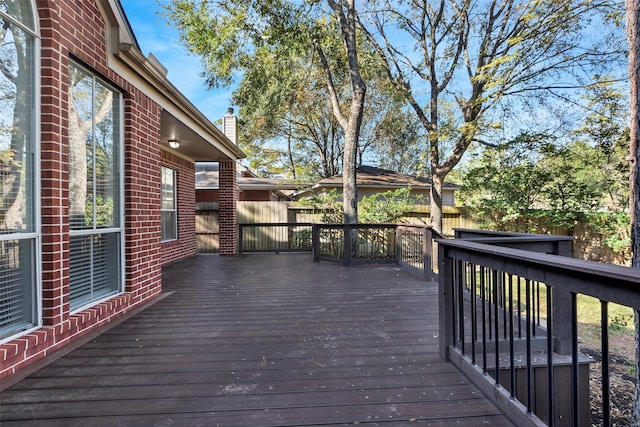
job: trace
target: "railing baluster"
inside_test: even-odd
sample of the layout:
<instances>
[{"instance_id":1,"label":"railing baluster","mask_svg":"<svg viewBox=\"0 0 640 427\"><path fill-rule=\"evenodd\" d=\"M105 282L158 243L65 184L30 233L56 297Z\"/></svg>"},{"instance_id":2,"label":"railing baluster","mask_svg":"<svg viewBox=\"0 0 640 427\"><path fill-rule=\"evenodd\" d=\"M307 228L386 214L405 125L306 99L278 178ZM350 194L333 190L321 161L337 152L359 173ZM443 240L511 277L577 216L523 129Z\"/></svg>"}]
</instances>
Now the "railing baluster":
<instances>
[{"instance_id":1,"label":"railing baluster","mask_svg":"<svg viewBox=\"0 0 640 427\"><path fill-rule=\"evenodd\" d=\"M514 326L515 314L513 308L513 276L509 274L509 316L510 320L509 325L509 350L510 372L510 376L511 398L515 400L516 394L516 381L515 362L514 339Z\"/></svg>"},{"instance_id":2,"label":"railing baluster","mask_svg":"<svg viewBox=\"0 0 640 427\"><path fill-rule=\"evenodd\" d=\"M483 374L487 374L487 351L486 318L486 296L485 269L482 265L480 268L480 282L481 300L482 304L481 308L482 328L482 348L483 368L482 370Z\"/></svg>"},{"instance_id":3,"label":"railing baluster","mask_svg":"<svg viewBox=\"0 0 640 427\"><path fill-rule=\"evenodd\" d=\"M527 413L531 414L533 411L532 404L533 392L532 369L531 338L532 340L531 329L533 325L531 321L531 283L529 279L525 279L525 287L526 295L525 299L526 339L526 371L527 403L526 402L527 409Z\"/></svg>"},{"instance_id":4,"label":"railing baluster","mask_svg":"<svg viewBox=\"0 0 640 427\"><path fill-rule=\"evenodd\" d=\"M553 318L552 314L553 310L553 294L552 296L553 288L546 284L545 283L547 308L546 312L547 320L547 361L548 401L548 426L553 427L555 424L555 418L554 397L555 399L554 388L555 384L554 379L553 348Z\"/></svg>"},{"instance_id":5,"label":"railing baluster","mask_svg":"<svg viewBox=\"0 0 640 427\"><path fill-rule=\"evenodd\" d=\"M603 427L610 427L610 382L609 377L610 373L609 358L609 336L608 303L605 301L601 301L601 340L602 366L601 370L602 382L602 395L603 399L602 403L603 415Z\"/></svg>"},{"instance_id":6,"label":"railing baluster","mask_svg":"<svg viewBox=\"0 0 640 427\"><path fill-rule=\"evenodd\" d=\"M499 292L498 283L498 273L496 270L492 270L493 292L493 302L495 322L494 321L495 334L494 332L495 346L495 385L497 388L501 388L500 379L500 365L499 361L500 357L499 344L499 311L498 296Z\"/></svg>"},{"instance_id":7,"label":"railing baluster","mask_svg":"<svg viewBox=\"0 0 640 427\"><path fill-rule=\"evenodd\" d=\"M458 260L456 264L456 268L458 289L458 299L459 303L458 307L459 311L460 339L460 345L461 351L464 356L465 352L465 342L464 307L464 275L462 274L463 268L463 261Z\"/></svg>"},{"instance_id":8,"label":"railing baluster","mask_svg":"<svg viewBox=\"0 0 640 427\"><path fill-rule=\"evenodd\" d=\"M503 315L503 340L507 340L508 336L506 335L508 334L506 324L507 326L507 312L506 289L506 273L502 272L500 277L501 295L502 300L501 304Z\"/></svg>"},{"instance_id":9,"label":"railing baluster","mask_svg":"<svg viewBox=\"0 0 640 427\"><path fill-rule=\"evenodd\" d=\"M493 321L491 314L491 309L493 301L493 290L494 286L493 279L493 272L487 268L486 272L487 276L487 286L488 286L486 294L489 311L488 322L488 327L489 335L488 339L491 340L493 337L493 329L492 325Z\"/></svg>"},{"instance_id":10,"label":"railing baluster","mask_svg":"<svg viewBox=\"0 0 640 427\"><path fill-rule=\"evenodd\" d=\"M477 362L476 357L476 353L477 333L478 335L477 326L477 288L476 265L471 263L469 266L470 268L470 297L471 313L470 317L471 321L471 330L472 338L471 336L472 356L472 365L476 366Z\"/></svg>"},{"instance_id":11,"label":"railing baluster","mask_svg":"<svg viewBox=\"0 0 640 427\"><path fill-rule=\"evenodd\" d=\"M572 424L577 427L579 424L579 407L578 384L578 373L579 369L578 362L578 336L577 313L577 295L572 292L571 295L571 311L572 333L572 373L571 377L572 411Z\"/></svg>"},{"instance_id":12,"label":"railing baluster","mask_svg":"<svg viewBox=\"0 0 640 427\"><path fill-rule=\"evenodd\" d=\"M521 306L522 308L521 301L521 279L522 278L518 277L517 286L517 297L518 319L518 338L522 339L522 318L521 313L522 311Z\"/></svg>"}]
</instances>

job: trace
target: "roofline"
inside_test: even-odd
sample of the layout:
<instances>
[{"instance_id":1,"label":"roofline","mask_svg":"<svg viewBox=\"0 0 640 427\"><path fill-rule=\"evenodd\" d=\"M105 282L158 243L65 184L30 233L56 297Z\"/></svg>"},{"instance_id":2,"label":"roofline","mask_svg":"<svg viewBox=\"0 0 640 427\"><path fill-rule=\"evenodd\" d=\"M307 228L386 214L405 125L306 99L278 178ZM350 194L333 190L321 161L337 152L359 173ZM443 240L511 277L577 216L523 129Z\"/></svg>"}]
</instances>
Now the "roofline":
<instances>
[{"instance_id":1,"label":"roofline","mask_svg":"<svg viewBox=\"0 0 640 427\"><path fill-rule=\"evenodd\" d=\"M197 133L201 133L202 139L212 139L219 145L218 149L231 159L236 160L246 157L245 153L235 144L218 128L187 98L167 79L167 69L151 54L146 58L142 52L121 4L120 0L99 0L98 3L108 20L107 25L111 26L111 38L106 42L110 47L110 52L121 60L122 64L141 78L153 88L157 99L165 100L158 105L170 113L175 113L164 107L171 105L181 114L198 125L199 129L192 129ZM153 95L145 91L148 96Z\"/></svg>"}]
</instances>

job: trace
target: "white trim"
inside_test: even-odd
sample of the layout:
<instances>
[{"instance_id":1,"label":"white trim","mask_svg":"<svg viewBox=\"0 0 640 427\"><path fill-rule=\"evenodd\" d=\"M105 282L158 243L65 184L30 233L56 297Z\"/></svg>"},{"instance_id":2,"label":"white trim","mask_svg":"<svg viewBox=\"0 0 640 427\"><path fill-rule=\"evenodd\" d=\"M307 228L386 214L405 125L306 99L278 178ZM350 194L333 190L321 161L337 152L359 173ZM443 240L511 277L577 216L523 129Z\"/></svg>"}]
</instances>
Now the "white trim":
<instances>
[{"instance_id":1,"label":"white trim","mask_svg":"<svg viewBox=\"0 0 640 427\"><path fill-rule=\"evenodd\" d=\"M124 183L126 174L124 157L125 147L124 135L125 117L124 98L123 93L108 80L105 76L87 68L77 61L70 59L70 65L85 72L92 80L92 97L95 96L95 88L96 82L111 91L114 95L113 103L115 104L114 113L118 115L117 123L114 127L114 151L117 151L117 159L113 160L118 169L114 171L115 178L114 187L118 189L117 200L113 202L118 208L117 217L118 225L114 227L95 228L96 209L93 210L93 228L86 228L72 229L70 224L69 236L90 236L111 234L118 236L119 241L117 258L119 271L117 275L117 285L115 291L104 298L108 299L124 292L126 277L126 259L125 252L126 248L125 205L126 200ZM74 310L74 313L105 299L101 298L97 300L92 300ZM92 149L95 153L95 140ZM95 170L92 179L95 179ZM96 118L92 116L92 121Z\"/></svg>"},{"instance_id":2,"label":"white trim","mask_svg":"<svg viewBox=\"0 0 640 427\"><path fill-rule=\"evenodd\" d=\"M163 243L178 240L178 207L177 203L178 199L178 187L177 170L169 166L161 165L161 210L160 208L161 216L161 243ZM164 198L164 191L163 187L164 179L164 170L171 170L172 174L173 184L172 183L173 193L173 209L167 209L163 208ZM175 236L171 238L164 238L165 233L163 228L164 222L161 215L165 212L172 212L174 213L173 217L174 223Z\"/></svg>"},{"instance_id":3,"label":"white trim","mask_svg":"<svg viewBox=\"0 0 640 427\"><path fill-rule=\"evenodd\" d=\"M33 181L30 189L33 200L26 200L32 210L29 225L34 228L30 231L0 234L0 241L20 240L19 241L30 241L32 251L30 259L33 264L29 273L32 277L32 292L29 296L29 302L32 312L30 322L34 325L25 330L1 339L0 343L7 342L42 327L42 244L41 235L42 231L41 196L41 103L41 44L39 18L35 1L31 0L30 5L31 18L33 23L33 30L9 15L0 11L0 16L9 21L31 37L32 51L30 61L33 67L33 71L29 70L31 91L29 110L31 118L29 125L29 147L30 151L26 167L29 168L26 178Z\"/></svg>"},{"instance_id":4,"label":"white trim","mask_svg":"<svg viewBox=\"0 0 640 427\"><path fill-rule=\"evenodd\" d=\"M35 320L37 327L42 327L43 323L43 296L42 263L42 188L41 184L42 180L41 159L41 116L42 112L41 103L41 85L42 81L41 68L41 44L39 18L35 1L32 0L32 4L35 26L37 33L34 40L34 64L35 68L34 77L34 100L33 113L34 151L33 164L35 181L33 190L35 199L34 204L35 250L35 257L34 261L36 264L34 274L36 298L35 308L36 312ZM62 209L59 214L62 215ZM60 249L62 254L62 246Z\"/></svg>"},{"instance_id":5,"label":"white trim","mask_svg":"<svg viewBox=\"0 0 640 427\"><path fill-rule=\"evenodd\" d=\"M23 24L22 22L18 21L12 16L4 12L0 11L0 16L9 20L13 24L30 34L36 38L40 39L40 34L39 15L37 12L37 6L35 0L30 0L31 8L31 18L35 28L30 28Z\"/></svg>"}]
</instances>

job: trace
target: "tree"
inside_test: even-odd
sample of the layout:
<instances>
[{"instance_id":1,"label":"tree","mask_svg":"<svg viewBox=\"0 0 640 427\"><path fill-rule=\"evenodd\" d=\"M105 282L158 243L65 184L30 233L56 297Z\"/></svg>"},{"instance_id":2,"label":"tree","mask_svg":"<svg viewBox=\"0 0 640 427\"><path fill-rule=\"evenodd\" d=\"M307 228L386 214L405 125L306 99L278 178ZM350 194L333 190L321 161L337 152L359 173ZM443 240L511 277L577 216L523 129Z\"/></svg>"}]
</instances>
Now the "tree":
<instances>
[{"instance_id":1,"label":"tree","mask_svg":"<svg viewBox=\"0 0 640 427\"><path fill-rule=\"evenodd\" d=\"M626 0L626 23L628 48L630 99L629 98L630 110L630 190L629 206L631 222L631 234L632 266L640 269L640 142L640 22L640 0ZM635 389L632 418L632 425L636 426L640 425L640 312L636 309L635 314L635 358Z\"/></svg>"},{"instance_id":2,"label":"tree","mask_svg":"<svg viewBox=\"0 0 640 427\"><path fill-rule=\"evenodd\" d=\"M337 174L341 170L342 162L343 132L332 114L328 100L324 74L313 57L313 51L301 52L295 57L273 52L261 60L248 63L238 87L233 94L232 102L240 107L241 148L247 153L251 168L267 176L278 175L300 180L315 180ZM339 58L330 57L333 64L340 59L340 40L335 38L330 54L336 54ZM339 73L340 87L344 86L346 73ZM346 101L342 92L341 101Z\"/></svg>"},{"instance_id":3,"label":"tree","mask_svg":"<svg viewBox=\"0 0 640 427\"><path fill-rule=\"evenodd\" d=\"M222 1L175 0L165 6L170 20L180 32L182 40L190 51L201 56L208 84L213 87L232 82L235 75L249 69L257 61L275 61L293 58L312 51L323 73L332 114L344 133L343 157L344 195L344 222L349 223L357 222L357 194L355 173L358 140L363 118L366 86L361 74L356 27L356 15L355 0L329 0L325 2L311 1L298 2L283 0L247 1L238 0ZM339 35L345 54L344 69L336 68L341 64L333 64L326 52L335 38L326 35L337 27ZM336 77L345 69L348 77L349 89L348 103L341 100Z\"/></svg>"},{"instance_id":4,"label":"tree","mask_svg":"<svg viewBox=\"0 0 640 427\"><path fill-rule=\"evenodd\" d=\"M479 157L467 166L462 180L463 184L459 196L466 206L470 207L483 226L505 230L540 232L539 225L543 223L550 227L572 227L579 215L596 211L608 200L608 189L602 184L605 179L602 172L604 168L602 162L604 148L581 141L574 141L561 146L553 139L541 134L523 134L514 140L494 148L486 148ZM524 226L525 230L519 229L518 225Z\"/></svg>"},{"instance_id":5,"label":"tree","mask_svg":"<svg viewBox=\"0 0 640 427\"><path fill-rule=\"evenodd\" d=\"M617 11L609 1L527 1L509 0L477 1L473 0L441 1L416 0L397 2L379 0L367 2L367 11L360 12L360 24L385 65L389 79L397 90L403 94L429 135L428 160L433 183L431 195L431 221L434 228L441 231L442 213L442 187L446 176L460 161L471 144L489 140L493 131L509 125L501 122L499 112L515 108L523 110L536 93L564 98L565 90L584 86L587 82L584 76L592 76L601 66L619 63L624 51L613 38L604 43L596 36L607 36L607 16ZM597 34L585 30L596 22L602 30Z\"/></svg>"}]
</instances>

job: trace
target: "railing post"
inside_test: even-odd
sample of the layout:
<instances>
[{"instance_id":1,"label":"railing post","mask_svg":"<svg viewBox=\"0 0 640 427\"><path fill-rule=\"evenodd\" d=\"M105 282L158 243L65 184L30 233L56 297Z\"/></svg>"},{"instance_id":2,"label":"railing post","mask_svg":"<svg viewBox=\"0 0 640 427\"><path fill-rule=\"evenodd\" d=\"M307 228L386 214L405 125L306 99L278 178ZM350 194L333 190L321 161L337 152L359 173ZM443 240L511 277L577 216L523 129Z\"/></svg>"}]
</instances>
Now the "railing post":
<instances>
[{"instance_id":1,"label":"railing post","mask_svg":"<svg viewBox=\"0 0 640 427\"><path fill-rule=\"evenodd\" d=\"M403 234L403 230L400 225L396 225L395 236L395 253L396 263L400 264L403 258L402 245Z\"/></svg>"},{"instance_id":2,"label":"railing post","mask_svg":"<svg viewBox=\"0 0 640 427\"><path fill-rule=\"evenodd\" d=\"M314 262L319 262L319 251L320 247L319 240L319 225L317 224L313 224L312 227L312 248L314 260Z\"/></svg>"},{"instance_id":3,"label":"railing post","mask_svg":"<svg viewBox=\"0 0 640 427\"><path fill-rule=\"evenodd\" d=\"M343 224L343 236L344 246L343 255L344 265L348 267L351 263L352 247L352 241L353 237L352 229L350 224Z\"/></svg>"},{"instance_id":4,"label":"railing post","mask_svg":"<svg viewBox=\"0 0 640 427\"><path fill-rule=\"evenodd\" d=\"M431 281L435 279L433 272L433 236L430 228L424 227L422 231L423 237L423 264L424 274L425 280Z\"/></svg>"},{"instance_id":5,"label":"railing post","mask_svg":"<svg viewBox=\"0 0 640 427\"><path fill-rule=\"evenodd\" d=\"M243 253L243 233L244 229L243 224L238 224L238 253L241 254Z\"/></svg>"},{"instance_id":6,"label":"railing post","mask_svg":"<svg viewBox=\"0 0 640 427\"><path fill-rule=\"evenodd\" d=\"M446 249L444 245L439 245L439 276L438 284L439 306L439 316L441 320L439 323L439 344L440 356L442 360L448 361L449 357L449 346L454 344L452 333L453 331L454 302L453 281L454 276L453 271L453 261L449 258L445 256Z\"/></svg>"},{"instance_id":7,"label":"railing post","mask_svg":"<svg viewBox=\"0 0 640 427\"><path fill-rule=\"evenodd\" d=\"M561 289L556 286L552 288L553 296L553 331L554 351L559 354L563 355L567 355L571 354L572 348L572 339L571 296L571 292L565 289Z\"/></svg>"}]
</instances>

